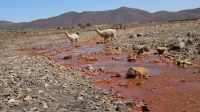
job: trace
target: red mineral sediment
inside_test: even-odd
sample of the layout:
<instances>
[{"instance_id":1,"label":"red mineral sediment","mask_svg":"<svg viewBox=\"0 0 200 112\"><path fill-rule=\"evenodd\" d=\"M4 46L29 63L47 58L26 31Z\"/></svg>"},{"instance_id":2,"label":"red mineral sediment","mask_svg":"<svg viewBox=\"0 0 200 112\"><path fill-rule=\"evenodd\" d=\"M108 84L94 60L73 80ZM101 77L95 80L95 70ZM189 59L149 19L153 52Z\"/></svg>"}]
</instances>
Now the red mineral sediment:
<instances>
[{"instance_id":1,"label":"red mineral sediment","mask_svg":"<svg viewBox=\"0 0 200 112\"><path fill-rule=\"evenodd\" d=\"M197 68L188 67L186 70L181 67L176 66L173 58L167 59L163 57L156 54L151 53L151 55L147 54L142 55L138 55L132 50L119 50L111 49L111 47L106 48L104 44L85 44L78 47L71 48L70 46L66 46L64 45L59 48L53 47L47 47L42 49L47 51L49 50L56 51L61 50L62 52L56 54L52 59L63 65L67 67L72 67L72 69L77 70L78 68L85 69L89 70L90 68L94 70L90 72L85 72L83 75L88 78L93 78L94 82L90 82L102 88L107 89L113 89L119 92L123 96L124 100L145 100L148 105L151 111L175 111L186 110L190 111L197 110L200 105L199 103L200 99L199 95L200 91L199 69ZM130 78L125 75L130 67L143 67L149 70L152 77L148 78ZM132 61L126 61L135 55L136 60ZM31 49L31 51L39 52L43 50ZM65 56L69 56L74 57L63 60ZM98 59L96 61L93 59ZM90 64L90 67L87 65Z\"/></svg>"}]
</instances>

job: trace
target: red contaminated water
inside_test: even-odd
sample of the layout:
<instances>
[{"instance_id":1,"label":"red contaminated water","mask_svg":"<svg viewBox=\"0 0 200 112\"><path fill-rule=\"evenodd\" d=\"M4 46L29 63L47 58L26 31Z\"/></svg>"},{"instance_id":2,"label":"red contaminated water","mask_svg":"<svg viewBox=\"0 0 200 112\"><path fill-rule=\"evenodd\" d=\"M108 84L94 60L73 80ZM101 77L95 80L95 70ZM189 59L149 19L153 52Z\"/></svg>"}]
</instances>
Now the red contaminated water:
<instances>
[{"instance_id":1,"label":"red contaminated water","mask_svg":"<svg viewBox=\"0 0 200 112\"><path fill-rule=\"evenodd\" d=\"M113 89L122 95L124 100L134 100L143 101L147 103L150 111L157 112L161 112L165 111L169 112L188 111L200 111L200 73L194 73L197 68L192 68L184 69L180 68L173 64L163 63L161 60L161 63L150 63L151 60L159 59L162 58L155 54L147 55L143 55L135 60L131 62L127 61L129 55L135 55L133 51L122 51L122 54L117 54L118 51L116 49L112 49L112 46L108 47L109 48L105 47L105 44L83 44L79 47L71 47L61 46L60 49L64 49L67 51L57 54L52 59L57 61L61 64L65 66L75 68L73 69L83 68L90 64L98 72L88 73L83 74L88 75L94 79L95 81L91 83L102 88L109 89ZM136 78L127 78L126 73L129 67L143 67L149 69L152 77L146 79L142 78L134 79ZM105 67L105 71L100 73L99 69L101 67ZM72 59L64 59L64 57L72 55ZM119 77L115 77L117 73L122 75ZM96 61L89 61L89 59L96 59Z\"/></svg>"}]
</instances>

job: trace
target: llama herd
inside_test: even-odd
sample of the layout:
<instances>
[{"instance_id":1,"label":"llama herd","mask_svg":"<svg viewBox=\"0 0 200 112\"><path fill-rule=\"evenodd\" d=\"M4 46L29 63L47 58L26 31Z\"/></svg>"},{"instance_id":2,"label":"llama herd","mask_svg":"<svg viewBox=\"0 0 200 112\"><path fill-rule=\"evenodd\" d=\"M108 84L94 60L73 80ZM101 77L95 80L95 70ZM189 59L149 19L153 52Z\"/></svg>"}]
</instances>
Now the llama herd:
<instances>
[{"instance_id":1,"label":"llama herd","mask_svg":"<svg viewBox=\"0 0 200 112\"><path fill-rule=\"evenodd\" d=\"M111 41L114 37L115 40L116 36L116 31L113 29L100 30L97 28L96 27L94 31L96 31L100 36L104 38L104 44L105 42L105 41L111 37ZM79 42L79 38L78 33L74 34L72 34L70 35L67 30L66 33L65 33L67 37L71 42L73 44L75 44L76 41L78 43Z\"/></svg>"}]
</instances>

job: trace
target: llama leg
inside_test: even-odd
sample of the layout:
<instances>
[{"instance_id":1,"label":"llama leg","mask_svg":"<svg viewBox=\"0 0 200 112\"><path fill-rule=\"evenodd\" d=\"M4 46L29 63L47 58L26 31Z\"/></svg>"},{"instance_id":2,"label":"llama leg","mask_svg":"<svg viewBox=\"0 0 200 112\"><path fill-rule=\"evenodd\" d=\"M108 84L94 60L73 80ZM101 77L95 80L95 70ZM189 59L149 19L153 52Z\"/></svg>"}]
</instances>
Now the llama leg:
<instances>
[{"instance_id":1,"label":"llama leg","mask_svg":"<svg viewBox=\"0 0 200 112\"><path fill-rule=\"evenodd\" d=\"M104 43L106 43L106 37L102 38L104 39Z\"/></svg>"},{"instance_id":2,"label":"llama leg","mask_svg":"<svg viewBox=\"0 0 200 112\"><path fill-rule=\"evenodd\" d=\"M105 42L108 42L109 40L109 36L106 36L105 38Z\"/></svg>"},{"instance_id":3,"label":"llama leg","mask_svg":"<svg viewBox=\"0 0 200 112\"><path fill-rule=\"evenodd\" d=\"M112 41L112 37L110 35L108 38L109 43L110 42Z\"/></svg>"},{"instance_id":4,"label":"llama leg","mask_svg":"<svg viewBox=\"0 0 200 112\"><path fill-rule=\"evenodd\" d=\"M73 45L73 40L71 40L71 45Z\"/></svg>"},{"instance_id":5,"label":"llama leg","mask_svg":"<svg viewBox=\"0 0 200 112\"><path fill-rule=\"evenodd\" d=\"M77 42L79 46L79 38L77 38Z\"/></svg>"},{"instance_id":6,"label":"llama leg","mask_svg":"<svg viewBox=\"0 0 200 112\"><path fill-rule=\"evenodd\" d=\"M74 46L75 44L75 38L74 40Z\"/></svg>"}]
</instances>

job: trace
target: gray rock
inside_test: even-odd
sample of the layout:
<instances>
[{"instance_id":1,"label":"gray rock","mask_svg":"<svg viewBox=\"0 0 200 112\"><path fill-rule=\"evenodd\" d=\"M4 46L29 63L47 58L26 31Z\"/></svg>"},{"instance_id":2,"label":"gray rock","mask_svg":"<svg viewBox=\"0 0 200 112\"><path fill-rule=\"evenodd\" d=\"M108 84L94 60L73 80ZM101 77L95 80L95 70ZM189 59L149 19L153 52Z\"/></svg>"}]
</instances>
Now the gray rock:
<instances>
[{"instance_id":1,"label":"gray rock","mask_svg":"<svg viewBox=\"0 0 200 112\"><path fill-rule=\"evenodd\" d=\"M129 38L133 38L138 37L134 34L133 34L129 36Z\"/></svg>"},{"instance_id":2,"label":"gray rock","mask_svg":"<svg viewBox=\"0 0 200 112\"><path fill-rule=\"evenodd\" d=\"M141 37L143 34L142 33L138 33L137 36L137 37Z\"/></svg>"},{"instance_id":3,"label":"gray rock","mask_svg":"<svg viewBox=\"0 0 200 112\"><path fill-rule=\"evenodd\" d=\"M32 100L32 97L28 96L27 96L23 99L26 101Z\"/></svg>"},{"instance_id":4,"label":"gray rock","mask_svg":"<svg viewBox=\"0 0 200 112\"><path fill-rule=\"evenodd\" d=\"M33 90L30 88L26 88L26 92L27 91L29 92Z\"/></svg>"},{"instance_id":5,"label":"gray rock","mask_svg":"<svg viewBox=\"0 0 200 112\"><path fill-rule=\"evenodd\" d=\"M172 47L172 48L169 49L171 50L177 50L181 49L185 47L185 43L181 41L182 42L180 42Z\"/></svg>"},{"instance_id":6,"label":"gray rock","mask_svg":"<svg viewBox=\"0 0 200 112\"><path fill-rule=\"evenodd\" d=\"M167 48L165 47L157 47L157 51L159 54L163 54L165 50L166 52L167 50Z\"/></svg>"},{"instance_id":7,"label":"gray rock","mask_svg":"<svg viewBox=\"0 0 200 112\"><path fill-rule=\"evenodd\" d=\"M138 53L138 54L146 52L150 52L150 50L151 50L149 46L143 45L141 46L140 47Z\"/></svg>"}]
</instances>

